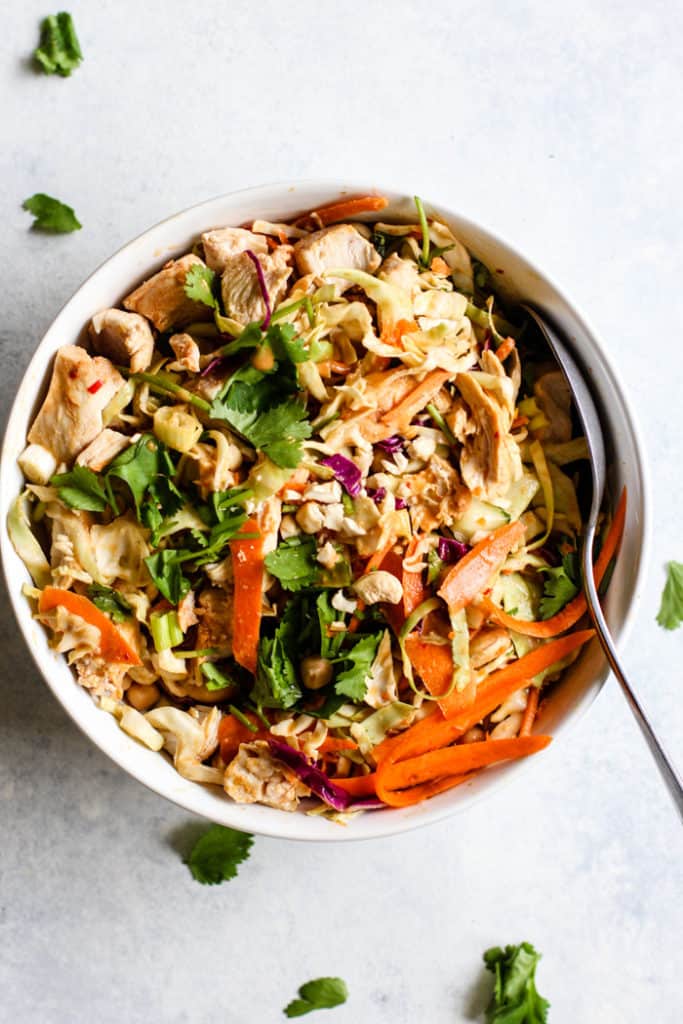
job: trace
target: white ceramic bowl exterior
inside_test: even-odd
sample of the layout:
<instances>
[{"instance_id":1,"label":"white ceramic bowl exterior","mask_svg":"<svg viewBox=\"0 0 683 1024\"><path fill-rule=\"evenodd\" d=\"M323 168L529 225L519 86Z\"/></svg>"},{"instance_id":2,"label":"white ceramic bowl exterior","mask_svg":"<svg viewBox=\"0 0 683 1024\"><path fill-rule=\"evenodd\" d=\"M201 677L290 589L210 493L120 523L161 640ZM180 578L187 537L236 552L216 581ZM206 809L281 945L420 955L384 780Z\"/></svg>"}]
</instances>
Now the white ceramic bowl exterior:
<instances>
[{"instance_id":1,"label":"white ceramic bowl exterior","mask_svg":"<svg viewBox=\"0 0 683 1024\"><path fill-rule=\"evenodd\" d=\"M39 345L20 386L8 422L0 468L0 546L9 592L22 633L46 682L72 719L104 752L131 775L160 794L207 819L250 832L302 840L332 841L370 838L396 833L435 821L465 808L481 795L531 764L542 772L544 755L488 770L472 782L415 807L362 814L346 828L301 813L289 814L258 805L240 806L228 799L220 790L183 780L164 756L149 751L124 734L111 716L97 709L85 690L77 685L64 658L49 649L46 632L32 618L29 604L20 591L29 574L13 549L4 526L9 506L23 484L16 460L25 445L26 435L49 375L52 357L58 348L79 338L88 319L100 309L113 305L166 260L188 251L199 234L215 226L238 225L256 218L278 222L341 196L377 192L388 197L391 205L380 216L385 220L415 220L413 202L402 194L373 185L322 181L262 186L210 200L174 216L145 232L104 263L64 306ZM440 216L473 253L496 273L498 285L511 299L527 300L551 317L570 342L584 366L603 413L611 456L613 494L628 487L628 518L624 542L607 600L607 617L616 639L622 636L631 617L646 556L648 509L642 452L621 385L593 333L557 288L514 250L488 232L442 206L427 204L428 213ZM594 642L565 676L540 720L540 728L558 737L592 703L606 679L607 668Z\"/></svg>"}]
</instances>

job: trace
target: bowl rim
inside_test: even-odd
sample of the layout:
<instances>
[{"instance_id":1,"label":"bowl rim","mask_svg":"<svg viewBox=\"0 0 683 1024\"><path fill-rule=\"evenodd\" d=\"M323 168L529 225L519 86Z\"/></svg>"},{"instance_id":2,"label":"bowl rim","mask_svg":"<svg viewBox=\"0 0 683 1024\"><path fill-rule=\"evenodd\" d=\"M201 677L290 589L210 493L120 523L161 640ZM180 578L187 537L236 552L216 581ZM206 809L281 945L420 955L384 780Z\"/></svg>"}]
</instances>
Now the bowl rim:
<instances>
[{"instance_id":1,"label":"bowl rim","mask_svg":"<svg viewBox=\"0 0 683 1024\"><path fill-rule=\"evenodd\" d=\"M621 376L604 346L600 335L563 288L546 272L529 259L523 250L483 222L472 220L448 204L423 198L426 207L454 218L467 229L482 232L496 245L508 251L549 287L567 307L601 360L601 367L621 401L623 417L630 431L636 463L634 469L641 486L640 548L635 564L628 605L615 640L619 646L628 639L641 599L642 583L646 572L652 540L651 483L640 426ZM98 264L62 305L43 333L21 377L7 417L0 457L0 484L4 484L9 464L15 463L8 450L16 427L23 419L18 400L27 379L38 365L43 363L42 352L45 342L67 310L85 288L107 267L165 226L239 197L269 195L272 201L295 190L303 192L302 209L306 208L305 191L329 191L331 199L336 195L385 194L395 197L409 197L413 191L396 187L382 187L345 179L329 178L306 178L265 182L222 193L183 208L159 220L122 245ZM249 825L259 835L301 842L359 842L402 834L439 822L500 791L531 769L534 758L523 759L501 775L489 769L487 776L496 774L498 781L469 796L461 805L424 804L422 814L408 818L382 811L372 815L387 823L368 834L353 834L353 822L348 829L330 829L330 835L300 835L297 824L302 819L297 815L282 814L277 827ZM142 769L127 763L126 758L103 746L72 707L72 694L53 685L37 651L31 643L25 598L11 582L6 554L12 547L4 521L0 533L0 550L4 576L14 615L32 658L44 682L74 723L103 754L152 792L201 817L206 816L193 805L192 795L172 791L150 781ZM603 681L586 694L556 729L556 734L576 726L603 690L612 674L608 672ZM239 821L229 826L240 829Z\"/></svg>"}]
</instances>

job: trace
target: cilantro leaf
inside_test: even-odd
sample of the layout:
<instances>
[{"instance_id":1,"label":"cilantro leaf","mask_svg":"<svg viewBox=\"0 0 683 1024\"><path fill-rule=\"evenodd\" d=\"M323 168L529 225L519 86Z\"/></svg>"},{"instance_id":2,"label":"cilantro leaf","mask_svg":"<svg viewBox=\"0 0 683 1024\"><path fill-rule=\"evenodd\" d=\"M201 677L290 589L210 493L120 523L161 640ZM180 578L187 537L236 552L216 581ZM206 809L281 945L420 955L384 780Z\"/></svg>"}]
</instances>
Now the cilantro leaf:
<instances>
[{"instance_id":1,"label":"cilantro leaf","mask_svg":"<svg viewBox=\"0 0 683 1024\"><path fill-rule=\"evenodd\" d=\"M107 495L95 473L87 467L76 465L70 472L53 475L49 483L57 488L59 498L68 506L75 509L98 512L103 512L108 504Z\"/></svg>"},{"instance_id":2,"label":"cilantro leaf","mask_svg":"<svg viewBox=\"0 0 683 1024\"><path fill-rule=\"evenodd\" d=\"M667 564L667 580L662 595L661 603L657 618L658 624L664 628L670 630L677 629L683 620L683 563L672 561Z\"/></svg>"},{"instance_id":3,"label":"cilantro leaf","mask_svg":"<svg viewBox=\"0 0 683 1024\"><path fill-rule=\"evenodd\" d=\"M118 478L127 484L132 494L135 503L137 515L141 519L142 505L147 489L156 481L157 477L175 472L175 467L165 447L154 435L148 433L142 435L136 443L123 451L108 465L106 472L107 479Z\"/></svg>"},{"instance_id":4,"label":"cilantro leaf","mask_svg":"<svg viewBox=\"0 0 683 1024\"><path fill-rule=\"evenodd\" d=\"M343 653L343 660L350 663L349 667L337 675L335 686L336 694L348 696L352 701L362 701L367 691L367 680L382 634L368 634L357 641L351 649Z\"/></svg>"},{"instance_id":5,"label":"cilantro leaf","mask_svg":"<svg viewBox=\"0 0 683 1024\"><path fill-rule=\"evenodd\" d=\"M298 679L297 665L308 640L312 622L306 600L295 599L288 602L281 618L272 636L262 635L259 646L256 681L250 695L257 707L265 707L286 709L291 707L303 696Z\"/></svg>"},{"instance_id":6,"label":"cilantro leaf","mask_svg":"<svg viewBox=\"0 0 683 1024\"><path fill-rule=\"evenodd\" d=\"M304 405L294 397L282 397L291 394L297 387L289 374L264 374L248 364L239 370L228 380L211 405L210 416L215 419L224 419L249 442L269 456L273 462L285 468L296 468L302 456L301 440L311 436L311 428Z\"/></svg>"},{"instance_id":7,"label":"cilantro leaf","mask_svg":"<svg viewBox=\"0 0 683 1024\"><path fill-rule=\"evenodd\" d=\"M184 575L182 571L182 563L190 553L182 549L167 549L148 556L144 560L151 578L163 596L173 605L177 605L190 589L190 582Z\"/></svg>"},{"instance_id":8,"label":"cilantro leaf","mask_svg":"<svg viewBox=\"0 0 683 1024\"><path fill-rule=\"evenodd\" d=\"M277 360L282 361L286 359L295 364L306 361L312 357L304 346L304 342L302 338L296 335L296 330L292 324L276 324L269 326L265 336L266 342L270 345Z\"/></svg>"},{"instance_id":9,"label":"cilantro leaf","mask_svg":"<svg viewBox=\"0 0 683 1024\"><path fill-rule=\"evenodd\" d=\"M293 592L315 585L319 580L321 568L315 557L317 548L315 538L308 536L304 538L294 536L282 541L275 550L267 555L264 560L267 570L276 577L284 588Z\"/></svg>"},{"instance_id":10,"label":"cilantro leaf","mask_svg":"<svg viewBox=\"0 0 683 1024\"><path fill-rule=\"evenodd\" d=\"M108 614L115 623L121 623L131 616L132 608L126 599L116 591L109 587L95 583L87 587L88 596L98 609Z\"/></svg>"},{"instance_id":11,"label":"cilantro leaf","mask_svg":"<svg viewBox=\"0 0 683 1024\"><path fill-rule=\"evenodd\" d=\"M43 193L37 193L23 201L22 207L34 216L34 222L31 229L35 230L56 233L69 233L81 229L82 225L78 220L73 209L60 201Z\"/></svg>"},{"instance_id":12,"label":"cilantro leaf","mask_svg":"<svg viewBox=\"0 0 683 1024\"><path fill-rule=\"evenodd\" d=\"M561 567L545 569L544 592L540 602L540 611L542 619L548 619L559 612L579 591L578 581L579 577L579 572L576 553L572 552L568 555L563 555Z\"/></svg>"},{"instance_id":13,"label":"cilantro leaf","mask_svg":"<svg viewBox=\"0 0 683 1024\"><path fill-rule=\"evenodd\" d=\"M214 691L230 688L234 690L240 686L240 682L244 677L244 672L236 662L230 665L224 665L222 669L212 662L204 662L201 666L201 673L204 678L204 684L207 690Z\"/></svg>"},{"instance_id":14,"label":"cilantro leaf","mask_svg":"<svg viewBox=\"0 0 683 1024\"><path fill-rule=\"evenodd\" d=\"M218 303L214 295L213 290L216 273L207 266L198 263L192 265L185 275L184 289L186 296L190 299L204 304L213 309L218 309Z\"/></svg>"},{"instance_id":15,"label":"cilantro leaf","mask_svg":"<svg viewBox=\"0 0 683 1024\"><path fill-rule=\"evenodd\" d=\"M535 985L535 972L540 956L531 944L524 942L517 946L508 945L504 950L499 947L491 948L485 952L483 957L486 968L495 975L494 988L491 1000L486 1012L486 1024L546 1024L549 1004L537 991Z\"/></svg>"},{"instance_id":16,"label":"cilantro leaf","mask_svg":"<svg viewBox=\"0 0 683 1024\"><path fill-rule=\"evenodd\" d=\"M254 836L223 826L213 824L197 841L186 862L195 880L203 884L215 885L236 877L238 865L248 859Z\"/></svg>"},{"instance_id":17,"label":"cilantro leaf","mask_svg":"<svg viewBox=\"0 0 683 1024\"><path fill-rule=\"evenodd\" d=\"M162 529L171 517L178 513L185 503L185 498L168 476L159 476L153 479L147 488L144 501L140 509L140 521L150 529L152 546L157 546L160 542Z\"/></svg>"},{"instance_id":18,"label":"cilantro leaf","mask_svg":"<svg viewBox=\"0 0 683 1024\"><path fill-rule=\"evenodd\" d=\"M60 12L60 14L47 16L41 24L40 46L34 51L34 58L41 69L47 74L52 74L56 73L63 77L68 77L80 64L83 57L71 15L67 12Z\"/></svg>"},{"instance_id":19,"label":"cilantro leaf","mask_svg":"<svg viewBox=\"0 0 683 1024\"><path fill-rule=\"evenodd\" d=\"M285 1008L283 1012L289 1018L299 1017L312 1011L325 1008L332 1008L345 1003L348 998L348 990L344 981L337 977L322 977L308 982L300 987L298 991L299 998L292 1000Z\"/></svg>"}]
</instances>

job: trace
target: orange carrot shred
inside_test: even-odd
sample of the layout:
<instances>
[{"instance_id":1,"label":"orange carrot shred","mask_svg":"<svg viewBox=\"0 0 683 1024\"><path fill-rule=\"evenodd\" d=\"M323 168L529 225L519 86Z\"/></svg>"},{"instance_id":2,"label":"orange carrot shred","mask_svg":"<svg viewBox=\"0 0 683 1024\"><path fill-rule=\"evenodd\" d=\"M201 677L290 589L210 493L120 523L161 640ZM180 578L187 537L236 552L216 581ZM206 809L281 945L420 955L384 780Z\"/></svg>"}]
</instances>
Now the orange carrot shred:
<instances>
[{"instance_id":1,"label":"orange carrot shred","mask_svg":"<svg viewBox=\"0 0 683 1024\"><path fill-rule=\"evenodd\" d=\"M539 703L539 687L530 683L526 707L523 716L519 732L519 736L526 736L530 735L538 709Z\"/></svg>"},{"instance_id":2,"label":"orange carrot shred","mask_svg":"<svg viewBox=\"0 0 683 1024\"><path fill-rule=\"evenodd\" d=\"M106 662L136 666L141 664L140 658L108 616L103 612L88 598L65 589L48 586L42 590L38 603L39 612L43 613L61 606L71 613L78 616L91 625L100 631L99 653Z\"/></svg>"},{"instance_id":3,"label":"orange carrot shred","mask_svg":"<svg viewBox=\"0 0 683 1024\"><path fill-rule=\"evenodd\" d=\"M263 541L261 536L250 539L240 539L239 534L230 541L234 581L233 626L233 656L238 663L255 675L256 670L262 606L262 588L264 568ZM244 523L240 532L245 533L259 533L258 521L252 518Z\"/></svg>"},{"instance_id":4,"label":"orange carrot shred","mask_svg":"<svg viewBox=\"0 0 683 1024\"><path fill-rule=\"evenodd\" d=\"M439 596L447 603L452 614L462 610L486 587L492 575L515 545L523 538L525 531L524 525L518 521L498 528L478 544L449 571L438 592Z\"/></svg>"}]
</instances>

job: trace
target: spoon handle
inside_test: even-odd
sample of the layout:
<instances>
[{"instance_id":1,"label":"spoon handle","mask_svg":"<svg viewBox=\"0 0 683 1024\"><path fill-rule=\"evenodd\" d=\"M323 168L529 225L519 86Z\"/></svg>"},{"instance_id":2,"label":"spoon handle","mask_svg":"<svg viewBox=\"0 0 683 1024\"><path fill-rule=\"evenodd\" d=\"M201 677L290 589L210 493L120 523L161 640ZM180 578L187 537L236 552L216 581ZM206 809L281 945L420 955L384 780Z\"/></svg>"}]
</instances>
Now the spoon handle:
<instances>
[{"instance_id":1,"label":"spoon handle","mask_svg":"<svg viewBox=\"0 0 683 1024\"><path fill-rule=\"evenodd\" d=\"M628 681L621 667L602 609L593 577L592 556L595 525L593 521L587 530L584 543L582 563L583 580L589 614L595 627L600 642L609 664L621 687L659 770L665 784L683 822L683 783L676 769L661 744Z\"/></svg>"}]
</instances>

